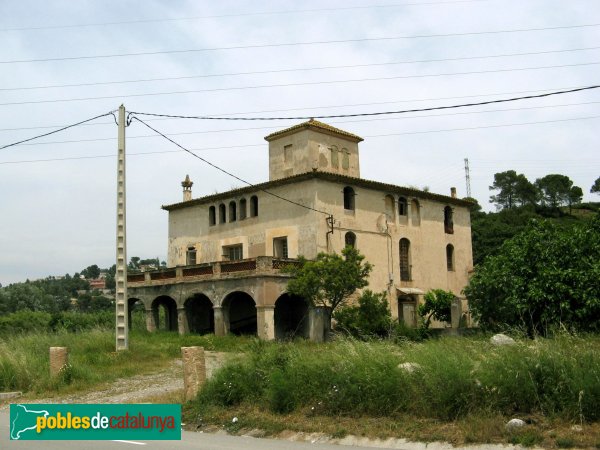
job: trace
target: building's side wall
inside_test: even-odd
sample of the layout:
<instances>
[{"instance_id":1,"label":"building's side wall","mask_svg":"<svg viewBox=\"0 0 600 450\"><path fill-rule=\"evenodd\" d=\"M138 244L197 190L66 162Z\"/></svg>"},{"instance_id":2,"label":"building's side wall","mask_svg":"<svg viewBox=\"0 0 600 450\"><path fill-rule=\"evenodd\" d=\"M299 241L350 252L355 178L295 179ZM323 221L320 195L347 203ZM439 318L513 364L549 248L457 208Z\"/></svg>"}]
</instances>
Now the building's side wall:
<instances>
[{"instance_id":1,"label":"building's side wall","mask_svg":"<svg viewBox=\"0 0 600 450\"><path fill-rule=\"evenodd\" d=\"M306 130L271 140L269 144L269 180L275 180L311 171L314 169L336 173L354 177L360 177L360 173L358 149L358 144L349 140L340 137L311 130ZM286 152L286 146L291 146Z\"/></svg>"},{"instance_id":2,"label":"building's side wall","mask_svg":"<svg viewBox=\"0 0 600 450\"><path fill-rule=\"evenodd\" d=\"M317 252L316 243L317 227L322 215L272 196L264 192L258 191L247 195L227 197L220 201L173 210L169 214L168 266L186 265L186 250L190 247L196 247L196 264L225 260L223 247L242 244L243 248L243 258L250 258L258 256L273 256L273 239L287 237L288 258L295 258L302 254L308 258L314 258ZM315 192L315 180L307 180L293 185L274 187L271 191L284 198L310 206L314 206ZM258 199L258 216L250 217L250 198L255 195ZM237 220L230 222L229 205L230 201L235 201L237 206ZM247 202L247 218L240 220L240 202L243 198ZM209 209L211 205L215 207L217 219L215 225L209 225ZM219 204L225 205L227 223L219 223Z\"/></svg>"},{"instance_id":3,"label":"building's side wall","mask_svg":"<svg viewBox=\"0 0 600 450\"><path fill-rule=\"evenodd\" d=\"M345 185L319 181L317 209L331 210L335 221L334 231L329 243L324 239L326 228L325 224L320 225L322 230L318 234L319 251L331 250L339 253L345 247L345 234L350 231L356 235L356 247L374 267L368 288L376 292L388 291L393 316L398 317L397 288L426 292L431 289L439 288L452 291L459 296L468 282L468 273L473 267L472 257L470 215L468 208L423 198L405 197L408 205L406 217L398 215L398 202L399 194L352 186L355 192L355 211L344 210L343 191ZM410 240L411 281L401 281L399 260L400 254L399 243L402 238ZM447 205L453 208L453 234L446 233L444 226L444 209ZM446 247L450 243L454 248L454 270L449 271L447 266ZM393 215L386 207L385 200L386 194L394 198ZM417 200L419 207L415 207L413 199Z\"/></svg>"}]
</instances>

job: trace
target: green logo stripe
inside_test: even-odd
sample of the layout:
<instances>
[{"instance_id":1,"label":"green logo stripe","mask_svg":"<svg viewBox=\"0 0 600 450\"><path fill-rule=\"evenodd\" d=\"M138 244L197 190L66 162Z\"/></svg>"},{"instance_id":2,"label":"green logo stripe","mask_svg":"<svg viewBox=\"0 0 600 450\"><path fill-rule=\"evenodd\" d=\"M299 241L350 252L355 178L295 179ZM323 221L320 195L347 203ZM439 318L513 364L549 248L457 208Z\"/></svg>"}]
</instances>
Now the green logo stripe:
<instances>
[{"instance_id":1,"label":"green logo stripe","mask_svg":"<svg viewBox=\"0 0 600 450\"><path fill-rule=\"evenodd\" d=\"M173 404L10 404L10 440L181 440L181 406Z\"/></svg>"}]
</instances>

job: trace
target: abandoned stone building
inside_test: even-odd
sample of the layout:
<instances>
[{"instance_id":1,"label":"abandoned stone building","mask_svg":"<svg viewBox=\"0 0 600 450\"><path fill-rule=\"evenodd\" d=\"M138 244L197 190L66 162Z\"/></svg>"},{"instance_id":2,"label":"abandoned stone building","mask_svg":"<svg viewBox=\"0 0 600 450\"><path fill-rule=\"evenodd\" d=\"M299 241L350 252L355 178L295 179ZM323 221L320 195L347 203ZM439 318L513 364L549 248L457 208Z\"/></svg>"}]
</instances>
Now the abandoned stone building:
<instances>
[{"instance_id":1,"label":"abandoned stone building","mask_svg":"<svg viewBox=\"0 0 600 450\"><path fill-rule=\"evenodd\" d=\"M289 275L280 271L281 267L300 255L310 259L320 252L340 252L347 245L356 247L374 267L369 280L369 289L387 293L392 317L414 326L416 306L428 290L438 288L453 291L459 299L472 267L472 257L469 203L456 197L455 189L447 196L360 178L358 136L315 120L311 120L271 134L265 138L269 144L269 182L193 199L192 182L187 175L183 185L183 201L162 207L169 213L168 255L167 268L128 276L129 306L141 300L146 311L146 325L149 331L160 327L183 333L254 333L265 340L295 335L307 336L315 313L304 300L287 294L286 287Z\"/></svg>"}]
</instances>

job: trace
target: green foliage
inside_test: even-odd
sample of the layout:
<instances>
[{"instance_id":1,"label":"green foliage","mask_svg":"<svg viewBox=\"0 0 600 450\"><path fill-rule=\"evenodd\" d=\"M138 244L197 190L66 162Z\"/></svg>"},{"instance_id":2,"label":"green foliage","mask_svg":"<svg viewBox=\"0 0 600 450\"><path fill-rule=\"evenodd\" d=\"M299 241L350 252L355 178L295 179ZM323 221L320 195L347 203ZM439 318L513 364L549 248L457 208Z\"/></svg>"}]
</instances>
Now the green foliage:
<instances>
[{"instance_id":1,"label":"green foliage","mask_svg":"<svg viewBox=\"0 0 600 450\"><path fill-rule=\"evenodd\" d=\"M91 293L86 293L79 296L77 300L77 306L79 311L84 312L106 311L114 309L114 305L112 300L99 294L98 291L94 291Z\"/></svg>"},{"instance_id":2,"label":"green foliage","mask_svg":"<svg viewBox=\"0 0 600 450\"><path fill-rule=\"evenodd\" d=\"M109 311L99 312L92 314L82 314L74 312L60 312L52 314L45 312L37 312L22 310L17 312L0 316L0 336L8 336L23 335L33 333L54 332L65 331L78 332L95 328L108 328L114 326L114 311Z\"/></svg>"},{"instance_id":3,"label":"green foliage","mask_svg":"<svg viewBox=\"0 0 600 450\"><path fill-rule=\"evenodd\" d=\"M490 202L495 204L501 208L512 208L518 205L535 204L537 196L537 191L534 185L522 174L518 174L513 170L503 172L494 174L494 184L488 188L491 190L497 190L499 193L490 197Z\"/></svg>"},{"instance_id":4,"label":"green foliage","mask_svg":"<svg viewBox=\"0 0 600 450\"><path fill-rule=\"evenodd\" d=\"M245 404L283 414L300 410L328 416L366 416L375 417L409 414L416 417L450 420L474 414L539 414L573 420L600 421L600 411L597 407L600 401L600 340L596 337L560 336L554 339L539 339L511 346L495 347L486 339L442 338L419 344L393 345L384 341L363 342L343 339L317 347L309 343L254 345L246 359L230 363L205 384L198 399L198 404L224 406Z\"/></svg>"},{"instance_id":5,"label":"green foliage","mask_svg":"<svg viewBox=\"0 0 600 450\"><path fill-rule=\"evenodd\" d=\"M423 320L425 328L429 327L432 319L433 319L443 322L451 322L451 308L452 302L456 296L452 292L439 289L434 289L427 292L424 297L424 303L418 306L418 314Z\"/></svg>"},{"instance_id":6,"label":"green foliage","mask_svg":"<svg viewBox=\"0 0 600 450\"><path fill-rule=\"evenodd\" d=\"M570 198L572 194L573 183L568 176L557 174L549 174L542 178L536 180L536 187L539 189L543 206L544 205L552 208L556 208L559 206L569 204ZM573 192L574 196L577 192Z\"/></svg>"},{"instance_id":7,"label":"green foliage","mask_svg":"<svg viewBox=\"0 0 600 450\"><path fill-rule=\"evenodd\" d=\"M598 177L595 181L593 185L591 186L590 193L600 193L600 177Z\"/></svg>"},{"instance_id":8,"label":"green foliage","mask_svg":"<svg viewBox=\"0 0 600 450\"><path fill-rule=\"evenodd\" d=\"M85 269L81 271L81 275L84 275L86 279L95 279L99 278L100 274L100 268L95 264L90 266L89 266Z\"/></svg>"},{"instance_id":9,"label":"green foliage","mask_svg":"<svg viewBox=\"0 0 600 450\"><path fill-rule=\"evenodd\" d=\"M289 294L301 296L308 301L311 305L327 307L332 312L340 305L344 303L355 291L368 285L367 278L373 267L367 262L362 263L365 257L352 247L346 247L342 252L343 257L337 254L319 253L315 260L307 260L300 256L300 266L291 266L287 269L294 277L289 282L287 287Z\"/></svg>"},{"instance_id":10,"label":"green foliage","mask_svg":"<svg viewBox=\"0 0 600 450\"><path fill-rule=\"evenodd\" d=\"M386 294L385 292L379 293L374 293L369 290L365 290L359 298L357 306L344 306L334 313L334 317L337 322L336 329L340 329L357 338L367 338L375 336L380 337L387 337L391 331L392 321Z\"/></svg>"},{"instance_id":11,"label":"green foliage","mask_svg":"<svg viewBox=\"0 0 600 450\"><path fill-rule=\"evenodd\" d=\"M583 330L597 330L599 326L600 308L600 214L589 222L568 228L561 228L548 221L534 221L523 232L504 243L496 255L488 257L477 269L465 291L472 311L482 327L494 329L510 326L524 327L531 335L538 333L544 334L552 327L563 325Z\"/></svg>"}]
</instances>

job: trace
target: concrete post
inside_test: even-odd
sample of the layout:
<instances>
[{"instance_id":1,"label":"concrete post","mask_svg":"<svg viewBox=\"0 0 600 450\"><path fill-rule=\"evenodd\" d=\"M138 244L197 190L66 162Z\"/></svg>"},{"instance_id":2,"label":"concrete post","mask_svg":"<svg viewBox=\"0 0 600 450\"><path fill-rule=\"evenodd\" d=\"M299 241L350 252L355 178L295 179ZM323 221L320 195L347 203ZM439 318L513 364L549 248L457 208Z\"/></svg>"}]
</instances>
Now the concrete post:
<instances>
[{"instance_id":1,"label":"concrete post","mask_svg":"<svg viewBox=\"0 0 600 450\"><path fill-rule=\"evenodd\" d=\"M226 334L225 329L223 310L221 306L213 306L214 318L214 331L216 336L223 336Z\"/></svg>"},{"instance_id":2,"label":"concrete post","mask_svg":"<svg viewBox=\"0 0 600 450\"><path fill-rule=\"evenodd\" d=\"M195 347L181 347L183 366L184 388L184 401L191 401L196 397L200 388L206 380L206 370L204 348L195 346Z\"/></svg>"},{"instance_id":3,"label":"concrete post","mask_svg":"<svg viewBox=\"0 0 600 450\"><path fill-rule=\"evenodd\" d=\"M458 329L460 326L460 322L462 314L462 301L458 298L453 298L451 306L451 329Z\"/></svg>"},{"instance_id":4,"label":"concrete post","mask_svg":"<svg viewBox=\"0 0 600 450\"><path fill-rule=\"evenodd\" d=\"M309 309L309 339L313 342L323 342L327 340L330 324L330 315L328 309L324 307L313 307Z\"/></svg>"},{"instance_id":5,"label":"concrete post","mask_svg":"<svg viewBox=\"0 0 600 450\"><path fill-rule=\"evenodd\" d=\"M50 367L50 376L57 376L62 368L68 364L68 351L67 347L49 347Z\"/></svg>"},{"instance_id":6,"label":"concrete post","mask_svg":"<svg viewBox=\"0 0 600 450\"><path fill-rule=\"evenodd\" d=\"M177 312L178 330L179 334L181 335L189 333L189 328L186 311L185 308L177 308Z\"/></svg>"},{"instance_id":7,"label":"concrete post","mask_svg":"<svg viewBox=\"0 0 600 450\"><path fill-rule=\"evenodd\" d=\"M152 309L146 309L145 312L146 323L146 327L148 332L155 332L157 328L157 316L159 315L154 313L156 312Z\"/></svg>"},{"instance_id":8,"label":"concrete post","mask_svg":"<svg viewBox=\"0 0 600 450\"><path fill-rule=\"evenodd\" d=\"M115 282L116 334L116 351L128 350L128 337L129 333L128 314L127 277L126 216L126 183L125 160L125 131L126 125L125 108L123 104L119 107L118 120L118 149L117 172L117 218L116 241L116 265Z\"/></svg>"},{"instance_id":9,"label":"concrete post","mask_svg":"<svg viewBox=\"0 0 600 450\"><path fill-rule=\"evenodd\" d=\"M266 340L275 340L274 311L274 306L263 306L261 307L257 307L257 334L259 339Z\"/></svg>"}]
</instances>

